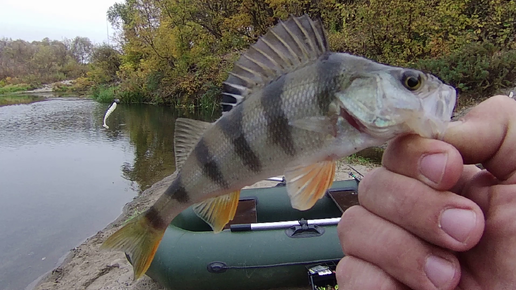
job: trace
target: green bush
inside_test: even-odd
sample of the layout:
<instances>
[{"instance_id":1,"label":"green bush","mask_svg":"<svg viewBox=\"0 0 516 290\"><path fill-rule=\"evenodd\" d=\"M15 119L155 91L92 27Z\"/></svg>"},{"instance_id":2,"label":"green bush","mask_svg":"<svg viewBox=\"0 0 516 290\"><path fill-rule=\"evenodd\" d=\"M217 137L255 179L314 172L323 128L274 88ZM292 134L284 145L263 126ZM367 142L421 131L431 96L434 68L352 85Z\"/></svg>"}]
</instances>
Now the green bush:
<instances>
[{"instance_id":1,"label":"green bush","mask_svg":"<svg viewBox=\"0 0 516 290\"><path fill-rule=\"evenodd\" d=\"M119 96L121 102L126 103L143 103L145 102L145 98L143 94L137 91L121 91L116 95Z\"/></svg>"},{"instance_id":2,"label":"green bush","mask_svg":"<svg viewBox=\"0 0 516 290\"><path fill-rule=\"evenodd\" d=\"M6 85L2 87L0 87L0 94L12 93L21 91L25 91L30 90L35 88L35 87L29 84L21 83L20 84L8 85Z\"/></svg>"},{"instance_id":3,"label":"green bush","mask_svg":"<svg viewBox=\"0 0 516 290\"><path fill-rule=\"evenodd\" d=\"M112 103L115 98L115 93L117 89L117 87L115 86L111 86L100 85L92 87L91 92L92 94L92 98L98 102L103 103Z\"/></svg>"},{"instance_id":4,"label":"green bush","mask_svg":"<svg viewBox=\"0 0 516 290\"><path fill-rule=\"evenodd\" d=\"M450 84L457 88L460 92L473 92L481 97L494 93L503 88L513 85L516 80L516 50L503 50L489 43L471 43L448 55L438 58L421 60L411 65L415 68L427 71L439 77L445 82Z\"/></svg>"}]
</instances>

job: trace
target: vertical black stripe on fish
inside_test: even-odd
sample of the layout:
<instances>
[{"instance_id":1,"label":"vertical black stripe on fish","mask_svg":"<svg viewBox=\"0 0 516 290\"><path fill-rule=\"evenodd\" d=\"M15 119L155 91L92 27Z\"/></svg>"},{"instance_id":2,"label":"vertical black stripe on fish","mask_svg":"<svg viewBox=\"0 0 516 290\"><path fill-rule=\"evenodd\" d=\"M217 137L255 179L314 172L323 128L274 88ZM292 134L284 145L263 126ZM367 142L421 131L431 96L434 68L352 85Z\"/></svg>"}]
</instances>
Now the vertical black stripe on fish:
<instances>
[{"instance_id":1,"label":"vertical black stripe on fish","mask_svg":"<svg viewBox=\"0 0 516 290\"><path fill-rule=\"evenodd\" d=\"M319 110L322 115L326 115L328 113L330 105L334 99L334 95L333 90L324 88L316 93L316 100Z\"/></svg>"},{"instance_id":2,"label":"vertical black stripe on fish","mask_svg":"<svg viewBox=\"0 0 516 290\"><path fill-rule=\"evenodd\" d=\"M190 198L188 193L184 187L181 182L181 175L177 175L176 179L173 182L166 190L165 193L168 196L172 199L174 199L181 203L186 203L190 201Z\"/></svg>"},{"instance_id":3,"label":"vertical black stripe on fish","mask_svg":"<svg viewBox=\"0 0 516 290\"><path fill-rule=\"evenodd\" d=\"M235 151L245 166L254 172L258 172L261 171L262 166L260 161L258 157L251 147L247 140L243 131L242 123L243 111L243 106L241 105L234 108L231 114L230 118L223 118L218 121L217 124L226 137L229 139L232 144Z\"/></svg>"},{"instance_id":4,"label":"vertical black stripe on fish","mask_svg":"<svg viewBox=\"0 0 516 290\"><path fill-rule=\"evenodd\" d=\"M278 145L282 148L284 152L291 156L294 156L296 152L294 145L292 133L292 128L289 124L288 118L283 110L281 96L283 90L285 79L281 77L263 91L263 95L261 99L261 103L267 123L268 137L271 143Z\"/></svg>"},{"instance_id":5,"label":"vertical black stripe on fish","mask_svg":"<svg viewBox=\"0 0 516 290\"><path fill-rule=\"evenodd\" d=\"M222 173L219 166L210 153L208 148L205 142L204 138L201 138L195 148L193 153L196 157L203 171L203 173L207 175L211 180L219 185L223 188L228 188L229 186Z\"/></svg>"},{"instance_id":6,"label":"vertical black stripe on fish","mask_svg":"<svg viewBox=\"0 0 516 290\"><path fill-rule=\"evenodd\" d=\"M148 209L145 213L145 217L153 228L158 229L162 229L167 227L168 225L164 219L161 216L158 210L153 206L152 207Z\"/></svg>"},{"instance_id":7,"label":"vertical black stripe on fish","mask_svg":"<svg viewBox=\"0 0 516 290\"><path fill-rule=\"evenodd\" d=\"M328 113L330 105L335 98L334 93L334 89L336 85L337 78L330 78L327 76L339 75L336 71L337 68L334 66L330 66L326 65L324 56L320 61L317 66L317 75L319 78L329 78L327 80L321 80L316 83L322 84L326 82L328 84L323 85L324 89L320 90L316 93L316 100L320 113L324 115Z\"/></svg>"}]
</instances>

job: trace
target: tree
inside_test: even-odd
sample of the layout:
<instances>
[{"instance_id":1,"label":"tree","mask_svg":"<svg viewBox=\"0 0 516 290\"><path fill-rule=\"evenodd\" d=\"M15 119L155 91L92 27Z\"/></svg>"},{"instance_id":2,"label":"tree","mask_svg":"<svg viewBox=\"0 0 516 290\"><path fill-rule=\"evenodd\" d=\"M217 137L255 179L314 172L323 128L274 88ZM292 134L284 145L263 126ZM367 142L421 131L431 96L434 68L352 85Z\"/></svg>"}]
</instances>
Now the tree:
<instances>
[{"instance_id":1,"label":"tree","mask_svg":"<svg viewBox=\"0 0 516 290\"><path fill-rule=\"evenodd\" d=\"M91 41L86 37L80 37L78 36L71 41L70 52L73 57L77 62L81 64L85 64L89 62L93 48L94 47Z\"/></svg>"},{"instance_id":2,"label":"tree","mask_svg":"<svg viewBox=\"0 0 516 290\"><path fill-rule=\"evenodd\" d=\"M91 69L88 75L93 82L100 83L109 83L117 80L117 73L121 64L121 54L111 46L105 44L95 47L92 52L90 66L91 64Z\"/></svg>"},{"instance_id":3,"label":"tree","mask_svg":"<svg viewBox=\"0 0 516 290\"><path fill-rule=\"evenodd\" d=\"M85 73L85 64L77 62L70 49L72 42L67 40L63 41L52 40L45 38L41 41L37 41L29 42L21 40L13 40L4 38L0 40L0 81L9 78L9 83L44 83L53 82L69 78L76 78ZM91 44L87 38L76 42L81 44L83 49L78 50L77 55L84 55L78 59L86 61L88 43Z\"/></svg>"}]
</instances>

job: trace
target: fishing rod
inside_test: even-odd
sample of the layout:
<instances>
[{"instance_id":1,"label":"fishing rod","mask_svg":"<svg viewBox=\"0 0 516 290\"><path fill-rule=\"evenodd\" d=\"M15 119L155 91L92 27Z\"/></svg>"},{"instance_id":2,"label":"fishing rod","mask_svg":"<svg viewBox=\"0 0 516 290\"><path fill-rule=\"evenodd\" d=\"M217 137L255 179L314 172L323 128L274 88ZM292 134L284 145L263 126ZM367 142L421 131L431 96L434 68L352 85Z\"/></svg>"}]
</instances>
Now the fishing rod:
<instances>
[{"instance_id":1,"label":"fishing rod","mask_svg":"<svg viewBox=\"0 0 516 290\"><path fill-rule=\"evenodd\" d=\"M350 176L359 182L363 179L364 175L359 171L350 165L349 164L347 165L352 171L356 172L355 173L351 172L349 174ZM356 173L356 175L354 174Z\"/></svg>"}]
</instances>

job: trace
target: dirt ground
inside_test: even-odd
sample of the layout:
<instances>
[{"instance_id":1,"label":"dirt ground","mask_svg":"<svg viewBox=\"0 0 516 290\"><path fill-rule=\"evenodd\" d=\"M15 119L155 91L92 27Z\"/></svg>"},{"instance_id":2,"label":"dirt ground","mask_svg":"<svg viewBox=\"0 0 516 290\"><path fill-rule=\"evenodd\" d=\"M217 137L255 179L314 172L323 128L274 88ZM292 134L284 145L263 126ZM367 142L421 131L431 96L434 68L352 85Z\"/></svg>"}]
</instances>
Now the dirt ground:
<instances>
[{"instance_id":1,"label":"dirt ground","mask_svg":"<svg viewBox=\"0 0 516 290\"><path fill-rule=\"evenodd\" d=\"M70 252L62 264L40 280L34 289L39 290L61 290L78 289L99 290L103 289L118 290L156 290L165 289L147 276L137 281L133 281L132 267L127 261L124 254L120 252L99 250L100 245L113 233L120 228L124 221L137 211L141 212L150 207L165 190L175 177L171 175L156 183L132 201L125 205L122 215L113 222ZM349 179L350 168L342 164L337 168L336 180ZM261 187L274 186L277 182L262 181L250 187ZM352 166L364 174L372 168L356 165ZM292 290L304 290L309 288L297 288Z\"/></svg>"}]
</instances>

